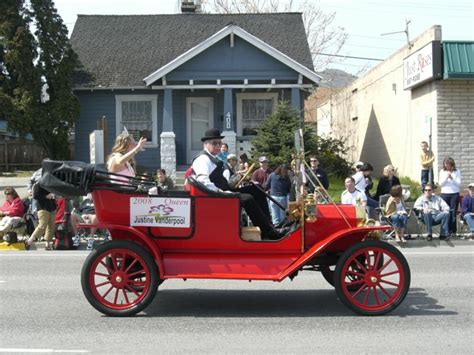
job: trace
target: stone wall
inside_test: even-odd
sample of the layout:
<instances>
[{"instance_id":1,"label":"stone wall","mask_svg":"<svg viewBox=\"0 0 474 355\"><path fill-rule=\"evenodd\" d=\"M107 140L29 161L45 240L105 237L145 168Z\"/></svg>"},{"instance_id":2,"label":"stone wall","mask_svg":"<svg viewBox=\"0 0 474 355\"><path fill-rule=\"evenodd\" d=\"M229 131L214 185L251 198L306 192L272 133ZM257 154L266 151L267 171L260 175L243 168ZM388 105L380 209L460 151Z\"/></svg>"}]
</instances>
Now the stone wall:
<instances>
[{"instance_id":1,"label":"stone wall","mask_svg":"<svg viewBox=\"0 0 474 355\"><path fill-rule=\"evenodd\" d=\"M438 143L437 161L438 171L442 168L442 162L445 156L450 156L456 161L456 167L461 170L463 188L466 188L469 183L474 181L474 80L445 80L440 82L437 89L438 99L437 109Z\"/></svg>"}]
</instances>

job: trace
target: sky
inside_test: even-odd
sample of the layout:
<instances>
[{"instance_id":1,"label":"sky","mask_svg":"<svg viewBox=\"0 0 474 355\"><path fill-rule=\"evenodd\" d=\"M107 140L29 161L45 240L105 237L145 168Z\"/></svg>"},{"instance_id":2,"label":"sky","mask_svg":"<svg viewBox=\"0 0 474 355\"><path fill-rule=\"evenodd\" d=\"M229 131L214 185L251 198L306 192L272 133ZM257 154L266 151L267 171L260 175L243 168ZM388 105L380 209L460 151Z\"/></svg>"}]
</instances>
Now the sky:
<instances>
[{"instance_id":1,"label":"sky","mask_svg":"<svg viewBox=\"0 0 474 355\"><path fill-rule=\"evenodd\" d=\"M406 33L399 33L382 36L382 33L405 31L406 21L410 21L408 28L410 39L415 38L433 25L442 25L442 40L465 40L474 41L474 0L369 0L314 0L324 13L335 13L333 25L344 28L348 38L342 50L339 54L347 56L381 59L387 58L401 47L407 43ZM179 12L178 0L53 0L60 15L71 33L78 14L170 14ZM344 70L353 74L358 74L380 62L378 61L354 59L347 58L338 60L327 67ZM302 1L295 0L296 5Z\"/></svg>"}]
</instances>

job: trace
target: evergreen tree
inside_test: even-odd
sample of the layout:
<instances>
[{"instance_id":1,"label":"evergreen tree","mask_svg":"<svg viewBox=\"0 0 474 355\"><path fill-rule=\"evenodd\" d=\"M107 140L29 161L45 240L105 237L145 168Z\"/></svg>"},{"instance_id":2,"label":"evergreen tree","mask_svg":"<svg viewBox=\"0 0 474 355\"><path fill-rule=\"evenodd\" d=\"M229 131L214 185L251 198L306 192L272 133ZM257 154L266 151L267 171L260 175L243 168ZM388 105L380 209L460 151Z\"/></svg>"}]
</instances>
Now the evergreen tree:
<instances>
[{"instance_id":1,"label":"evergreen tree","mask_svg":"<svg viewBox=\"0 0 474 355\"><path fill-rule=\"evenodd\" d=\"M31 123L34 119L40 102L41 84L40 75L33 63L37 57L36 41L29 30L31 19L31 13L23 7L23 0L5 0L0 3L0 118L6 119L11 130L18 132L22 136L30 132Z\"/></svg>"},{"instance_id":2,"label":"evergreen tree","mask_svg":"<svg viewBox=\"0 0 474 355\"><path fill-rule=\"evenodd\" d=\"M1 52L0 102L2 107L0 114L7 119L9 128L23 136L31 132L36 143L43 147L50 158L65 159L69 157L67 138L79 111L78 99L72 94L72 74L77 63L77 59L68 41L67 31L51 0L31 0L31 9L27 8L23 0L5 0L1 6L7 11L1 11L0 24L0 34L3 38ZM36 26L35 38L30 32L30 22Z\"/></svg>"},{"instance_id":3,"label":"evergreen tree","mask_svg":"<svg viewBox=\"0 0 474 355\"><path fill-rule=\"evenodd\" d=\"M311 126L303 122L302 118L298 112L291 108L288 102L281 102L274 113L266 119L258 129L255 137L252 141L255 156L266 155L272 166L277 166L281 164L289 164L293 158L296 152L295 147L295 130L303 128L303 136L306 158L311 155L317 156L320 162L321 167L328 173L339 176L346 176L350 170L350 165L343 157L347 150L343 141L338 139L318 137Z\"/></svg>"}]
</instances>

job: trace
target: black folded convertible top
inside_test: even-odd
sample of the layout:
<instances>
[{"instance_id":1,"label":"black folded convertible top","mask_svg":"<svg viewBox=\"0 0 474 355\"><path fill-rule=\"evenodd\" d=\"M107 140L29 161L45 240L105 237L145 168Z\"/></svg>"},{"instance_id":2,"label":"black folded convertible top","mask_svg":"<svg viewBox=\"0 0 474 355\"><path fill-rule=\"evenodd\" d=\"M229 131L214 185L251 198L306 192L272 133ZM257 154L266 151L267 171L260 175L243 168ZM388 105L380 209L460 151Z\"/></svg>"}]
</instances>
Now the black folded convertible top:
<instances>
[{"instance_id":1,"label":"black folded convertible top","mask_svg":"<svg viewBox=\"0 0 474 355\"><path fill-rule=\"evenodd\" d=\"M149 177L142 176L132 177L108 172L103 165L90 164L80 161L58 161L45 159L42 164L42 176L39 182L42 187L51 192L69 198L76 196L84 196L93 190L102 189L112 190L124 192L132 192L145 191L154 185L153 180Z\"/></svg>"}]
</instances>

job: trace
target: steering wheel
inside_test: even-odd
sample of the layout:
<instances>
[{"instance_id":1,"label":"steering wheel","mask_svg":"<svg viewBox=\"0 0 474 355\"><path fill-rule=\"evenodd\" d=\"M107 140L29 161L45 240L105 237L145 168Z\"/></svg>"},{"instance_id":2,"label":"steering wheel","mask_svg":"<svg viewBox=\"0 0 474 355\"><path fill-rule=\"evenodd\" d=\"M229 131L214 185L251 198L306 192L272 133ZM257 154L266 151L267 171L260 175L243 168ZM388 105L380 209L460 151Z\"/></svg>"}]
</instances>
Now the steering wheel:
<instances>
[{"instance_id":1,"label":"steering wheel","mask_svg":"<svg viewBox=\"0 0 474 355\"><path fill-rule=\"evenodd\" d=\"M255 163L253 163L246 172L240 179L236 184L235 186L237 187L240 186L240 185L248 176L255 166Z\"/></svg>"}]
</instances>

